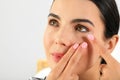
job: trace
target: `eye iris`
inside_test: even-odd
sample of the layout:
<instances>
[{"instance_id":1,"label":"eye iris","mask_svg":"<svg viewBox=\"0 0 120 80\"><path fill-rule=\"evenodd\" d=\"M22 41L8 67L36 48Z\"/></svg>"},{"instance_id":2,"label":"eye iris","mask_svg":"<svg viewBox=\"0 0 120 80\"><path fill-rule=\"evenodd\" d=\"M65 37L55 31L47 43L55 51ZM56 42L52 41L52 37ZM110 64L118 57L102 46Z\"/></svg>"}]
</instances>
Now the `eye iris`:
<instances>
[{"instance_id":1,"label":"eye iris","mask_svg":"<svg viewBox=\"0 0 120 80\"><path fill-rule=\"evenodd\" d=\"M51 22L50 20L50 25L54 26L58 26L58 25L57 21L53 20Z\"/></svg>"},{"instance_id":2,"label":"eye iris","mask_svg":"<svg viewBox=\"0 0 120 80\"><path fill-rule=\"evenodd\" d=\"M85 31L87 30L83 27L79 27L78 30L81 31Z\"/></svg>"},{"instance_id":3,"label":"eye iris","mask_svg":"<svg viewBox=\"0 0 120 80\"><path fill-rule=\"evenodd\" d=\"M83 32L87 32L88 30L85 26L81 25L77 25L76 28L77 31Z\"/></svg>"}]
</instances>

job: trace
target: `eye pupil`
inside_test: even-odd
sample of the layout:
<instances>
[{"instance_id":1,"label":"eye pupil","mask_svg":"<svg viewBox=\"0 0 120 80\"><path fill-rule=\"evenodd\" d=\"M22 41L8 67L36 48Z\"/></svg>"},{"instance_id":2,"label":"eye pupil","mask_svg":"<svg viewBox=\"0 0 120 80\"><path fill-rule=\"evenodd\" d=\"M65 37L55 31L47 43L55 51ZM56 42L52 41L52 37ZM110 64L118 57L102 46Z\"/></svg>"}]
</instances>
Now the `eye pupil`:
<instances>
[{"instance_id":1,"label":"eye pupil","mask_svg":"<svg viewBox=\"0 0 120 80\"><path fill-rule=\"evenodd\" d=\"M53 21L52 20L51 24L55 24L57 22Z\"/></svg>"},{"instance_id":2,"label":"eye pupil","mask_svg":"<svg viewBox=\"0 0 120 80\"><path fill-rule=\"evenodd\" d=\"M81 31L83 29L80 27L78 27L75 29Z\"/></svg>"},{"instance_id":3,"label":"eye pupil","mask_svg":"<svg viewBox=\"0 0 120 80\"><path fill-rule=\"evenodd\" d=\"M55 20L50 20L49 24L52 26L58 26L58 22Z\"/></svg>"},{"instance_id":4,"label":"eye pupil","mask_svg":"<svg viewBox=\"0 0 120 80\"><path fill-rule=\"evenodd\" d=\"M77 26L76 24L75 30L79 31L80 32L87 32L88 30L88 28L82 25L78 24Z\"/></svg>"}]
</instances>

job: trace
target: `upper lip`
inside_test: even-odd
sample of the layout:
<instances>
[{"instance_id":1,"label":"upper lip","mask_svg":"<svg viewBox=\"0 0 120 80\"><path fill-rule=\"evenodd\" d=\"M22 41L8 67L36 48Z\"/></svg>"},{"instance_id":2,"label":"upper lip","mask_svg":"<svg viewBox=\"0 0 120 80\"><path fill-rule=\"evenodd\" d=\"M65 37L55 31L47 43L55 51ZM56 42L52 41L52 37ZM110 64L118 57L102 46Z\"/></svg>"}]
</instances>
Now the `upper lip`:
<instances>
[{"instance_id":1,"label":"upper lip","mask_svg":"<svg viewBox=\"0 0 120 80\"><path fill-rule=\"evenodd\" d=\"M60 53L56 52L51 54L53 55L51 56L56 56L60 57L64 56L64 53Z\"/></svg>"}]
</instances>

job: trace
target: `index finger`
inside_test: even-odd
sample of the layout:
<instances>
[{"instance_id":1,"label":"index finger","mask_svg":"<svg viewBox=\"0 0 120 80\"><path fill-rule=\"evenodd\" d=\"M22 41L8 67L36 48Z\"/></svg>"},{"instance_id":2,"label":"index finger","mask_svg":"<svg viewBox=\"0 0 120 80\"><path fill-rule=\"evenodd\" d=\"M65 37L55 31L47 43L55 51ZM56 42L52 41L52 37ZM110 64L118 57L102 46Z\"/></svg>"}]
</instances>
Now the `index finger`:
<instances>
[{"instance_id":1,"label":"index finger","mask_svg":"<svg viewBox=\"0 0 120 80\"><path fill-rule=\"evenodd\" d=\"M62 73L64 70L69 60L73 54L79 46L78 42L77 44L76 42L67 52L66 54L65 52L65 54L57 64L54 69L52 69L50 76L49 74L50 79L52 77L54 76L54 79L52 78L52 80L56 80ZM57 71L57 75L56 73ZM56 75L56 76L55 77L55 75Z\"/></svg>"}]
</instances>

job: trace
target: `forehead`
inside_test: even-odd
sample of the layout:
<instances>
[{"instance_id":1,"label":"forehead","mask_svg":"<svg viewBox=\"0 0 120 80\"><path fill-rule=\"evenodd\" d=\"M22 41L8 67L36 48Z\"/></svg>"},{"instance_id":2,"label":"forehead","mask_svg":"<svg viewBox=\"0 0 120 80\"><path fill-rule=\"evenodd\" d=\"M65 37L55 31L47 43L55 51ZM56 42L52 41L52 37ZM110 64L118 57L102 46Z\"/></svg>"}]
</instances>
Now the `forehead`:
<instances>
[{"instance_id":1,"label":"forehead","mask_svg":"<svg viewBox=\"0 0 120 80\"><path fill-rule=\"evenodd\" d=\"M75 8L79 8L79 10L82 6L82 8L87 7L91 8L96 7L97 8L94 3L90 0L56 0L54 1L53 2L53 7L56 6L54 7L60 8L66 6L66 8L72 8L70 9Z\"/></svg>"},{"instance_id":2,"label":"forehead","mask_svg":"<svg viewBox=\"0 0 120 80\"><path fill-rule=\"evenodd\" d=\"M97 18L100 18L100 13L98 8L97 7L92 1L88 0L55 0L51 8L50 12L54 13L62 17L67 18L68 16L69 20L71 18L91 18L92 19L93 18L94 20L93 16Z\"/></svg>"}]
</instances>

